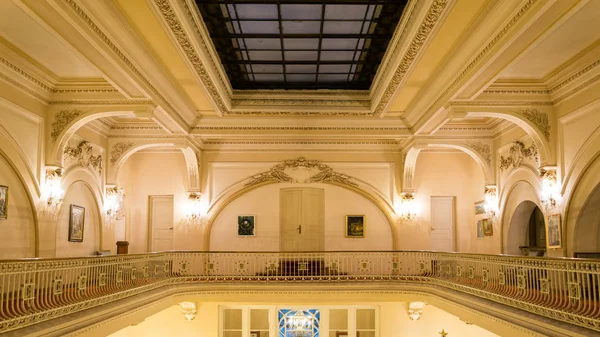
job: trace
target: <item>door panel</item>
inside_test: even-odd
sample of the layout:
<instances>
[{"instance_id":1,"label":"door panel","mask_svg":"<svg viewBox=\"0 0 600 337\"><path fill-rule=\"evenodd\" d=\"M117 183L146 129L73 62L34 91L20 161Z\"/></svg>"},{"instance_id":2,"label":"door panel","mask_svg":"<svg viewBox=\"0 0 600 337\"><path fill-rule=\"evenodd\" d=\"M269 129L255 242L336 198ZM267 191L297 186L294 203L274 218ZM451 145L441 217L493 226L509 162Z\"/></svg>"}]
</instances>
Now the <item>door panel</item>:
<instances>
[{"instance_id":1,"label":"door panel","mask_svg":"<svg viewBox=\"0 0 600 337\"><path fill-rule=\"evenodd\" d=\"M454 211L455 209L455 197L431 197L431 224L430 249L436 251L454 251L454 235L455 227L454 223L455 219Z\"/></svg>"},{"instance_id":2,"label":"door panel","mask_svg":"<svg viewBox=\"0 0 600 337\"><path fill-rule=\"evenodd\" d=\"M173 250L173 223L174 201L173 196L149 196L149 251L153 252L162 251Z\"/></svg>"},{"instance_id":3,"label":"door panel","mask_svg":"<svg viewBox=\"0 0 600 337\"><path fill-rule=\"evenodd\" d=\"M280 226L281 230L280 241L280 251L320 251L324 249L324 192L322 189L308 188L289 188L280 190Z\"/></svg>"}]
</instances>

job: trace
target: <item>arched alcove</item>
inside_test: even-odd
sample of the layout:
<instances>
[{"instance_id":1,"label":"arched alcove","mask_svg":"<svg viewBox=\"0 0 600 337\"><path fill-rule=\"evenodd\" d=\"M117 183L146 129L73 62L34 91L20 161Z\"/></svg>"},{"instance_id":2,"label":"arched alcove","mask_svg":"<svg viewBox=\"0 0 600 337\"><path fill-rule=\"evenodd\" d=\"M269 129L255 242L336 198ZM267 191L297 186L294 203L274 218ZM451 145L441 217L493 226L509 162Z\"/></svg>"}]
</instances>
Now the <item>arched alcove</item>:
<instances>
[{"instance_id":1,"label":"arched alcove","mask_svg":"<svg viewBox=\"0 0 600 337\"><path fill-rule=\"evenodd\" d=\"M325 201L325 250L390 250L394 249L392 228L387 217L379 207L362 195L349 189L334 185L321 183L307 184L281 183L264 185L241 194L222 208L213 221L209 232L205 234L210 238L208 250L219 251L279 251L280 189L284 188L310 186L324 189ZM365 223L366 233L365 238L345 238L345 216L352 214L365 215L366 219ZM237 237L237 219L238 215L255 215L255 237Z\"/></svg>"},{"instance_id":2,"label":"arched alcove","mask_svg":"<svg viewBox=\"0 0 600 337\"><path fill-rule=\"evenodd\" d=\"M544 218L540 208L533 202L529 200L525 200L518 205L512 214L510 221L505 253L513 255L521 255L528 250L537 251L545 247Z\"/></svg>"},{"instance_id":3,"label":"arched alcove","mask_svg":"<svg viewBox=\"0 0 600 337\"><path fill-rule=\"evenodd\" d=\"M573 252L600 252L600 184L597 184L592 192L588 197L581 209L575 226L575 232Z\"/></svg>"},{"instance_id":4,"label":"arched alcove","mask_svg":"<svg viewBox=\"0 0 600 337\"><path fill-rule=\"evenodd\" d=\"M88 183L81 180L76 180L66 190L63 203L56 220L56 257L91 256L96 251L100 249L101 231L101 218L98 206L98 201L92 189ZM84 208L84 217L83 242L69 242L69 226L71 210L71 205L79 206Z\"/></svg>"}]
</instances>

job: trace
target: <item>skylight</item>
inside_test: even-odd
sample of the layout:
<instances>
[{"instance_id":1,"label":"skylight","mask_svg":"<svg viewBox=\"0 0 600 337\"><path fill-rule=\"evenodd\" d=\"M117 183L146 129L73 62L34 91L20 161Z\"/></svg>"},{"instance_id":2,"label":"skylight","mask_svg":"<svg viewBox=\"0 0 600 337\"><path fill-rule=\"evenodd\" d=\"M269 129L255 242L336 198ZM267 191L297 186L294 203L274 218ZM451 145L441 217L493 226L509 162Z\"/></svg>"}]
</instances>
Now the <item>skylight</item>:
<instances>
[{"instance_id":1,"label":"skylight","mask_svg":"<svg viewBox=\"0 0 600 337\"><path fill-rule=\"evenodd\" d=\"M210 33L212 39L234 89L369 89L371 83L406 4L406 0L340 0L334 1L298 0L195 0Z\"/></svg>"}]
</instances>

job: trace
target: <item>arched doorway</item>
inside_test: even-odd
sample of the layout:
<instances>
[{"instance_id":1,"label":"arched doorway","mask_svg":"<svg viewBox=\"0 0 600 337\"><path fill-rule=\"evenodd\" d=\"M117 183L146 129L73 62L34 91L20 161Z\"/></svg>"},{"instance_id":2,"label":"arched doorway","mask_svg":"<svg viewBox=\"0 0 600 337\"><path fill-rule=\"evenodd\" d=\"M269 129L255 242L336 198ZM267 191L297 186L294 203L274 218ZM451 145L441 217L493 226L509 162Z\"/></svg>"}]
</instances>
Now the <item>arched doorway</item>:
<instances>
[{"instance_id":1,"label":"arched doorway","mask_svg":"<svg viewBox=\"0 0 600 337\"><path fill-rule=\"evenodd\" d=\"M544 256L546 249L545 223L544 216L540 208L533 201L525 200L517 206L512 216L510 223L510 227L507 240L507 254L518 255Z\"/></svg>"},{"instance_id":2,"label":"arched doorway","mask_svg":"<svg viewBox=\"0 0 600 337\"><path fill-rule=\"evenodd\" d=\"M598 183L586 200L578 216L575 229L574 248L574 253L587 252L600 252L600 185Z\"/></svg>"}]
</instances>

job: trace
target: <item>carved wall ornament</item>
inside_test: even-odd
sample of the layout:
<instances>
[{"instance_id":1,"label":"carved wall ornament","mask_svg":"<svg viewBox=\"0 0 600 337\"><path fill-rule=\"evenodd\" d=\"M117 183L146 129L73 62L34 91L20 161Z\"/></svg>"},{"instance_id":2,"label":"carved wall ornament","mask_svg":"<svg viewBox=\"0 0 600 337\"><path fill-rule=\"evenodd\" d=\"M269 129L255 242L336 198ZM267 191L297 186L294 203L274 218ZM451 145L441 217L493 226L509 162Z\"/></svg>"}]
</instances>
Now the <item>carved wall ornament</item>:
<instances>
[{"instance_id":1,"label":"carved wall ornament","mask_svg":"<svg viewBox=\"0 0 600 337\"><path fill-rule=\"evenodd\" d=\"M119 142L114 144L113 144L110 155L110 159L111 165L114 165L123 154L132 147L133 147L134 143L132 142Z\"/></svg>"},{"instance_id":2,"label":"carved wall ornament","mask_svg":"<svg viewBox=\"0 0 600 337\"><path fill-rule=\"evenodd\" d=\"M324 164L317 160L308 160L302 157L295 160L287 160L282 163L278 164L268 171L251 176L245 186L247 187L263 183L270 182L279 183L283 182L296 183L300 182L323 183L334 183L356 187L359 185L350 179L353 178L343 173L334 172L332 168L325 164ZM315 169L320 171L312 175L305 181L299 181L286 173L286 169L294 169L296 168Z\"/></svg>"},{"instance_id":3,"label":"carved wall ornament","mask_svg":"<svg viewBox=\"0 0 600 337\"><path fill-rule=\"evenodd\" d=\"M549 123L549 119L547 114L539 111L535 109L525 109L517 111L517 113L525 117L537 127L539 131L541 131L547 141L550 141L550 131L551 127Z\"/></svg>"},{"instance_id":4,"label":"carved wall ornament","mask_svg":"<svg viewBox=\"0 0 600 337\"><path fill-rule=\"evenodd\" d=\"M467 146L474 150L489 164L491 164L492 160L491 147L487 144L486 144L479 142L471 142L473 143L468 143Z\"/></svg>"},{"instance_id":5,"label":"carved wall ornament","mask_svg":"<svg viewBox=\"0 0 600 337\"><path fill-rule=\"evenodd\" d=\"M537 162L538 160L538 152L537 148L534 143L527 147L520 141L516 141L510 148L508 157L500 156L500 170L502 171L511 167L516 168L520 166L524 158L528 158Z\"/></svg>"},{"instance_id":6,"label":"carved wall ornament","mask_svg":"<svg viewBox=\"0 0 600 337\"><path fill-rule=\"evenodd\" d=\"M93 146L90 142L86 141L81 141L77 147L66 146L64 152L67 157L74 161L78 161L81 166L95 170L97 170L101 175L102 171L102 155L93 155Z\"/></svg>"},{"instance_id":7,"label":"carved wall ornament","mask_svg":"<svg viewBox=\"0 0 600 337\"><path fill-rule=\"evenodd\" d=\"M84 113L83 111L74 109L72 110L63 110L57 113L51 125L52 129L51 136L52 142L54 143L65 127L78 117Z\"/></svg>"}]
</instances>

